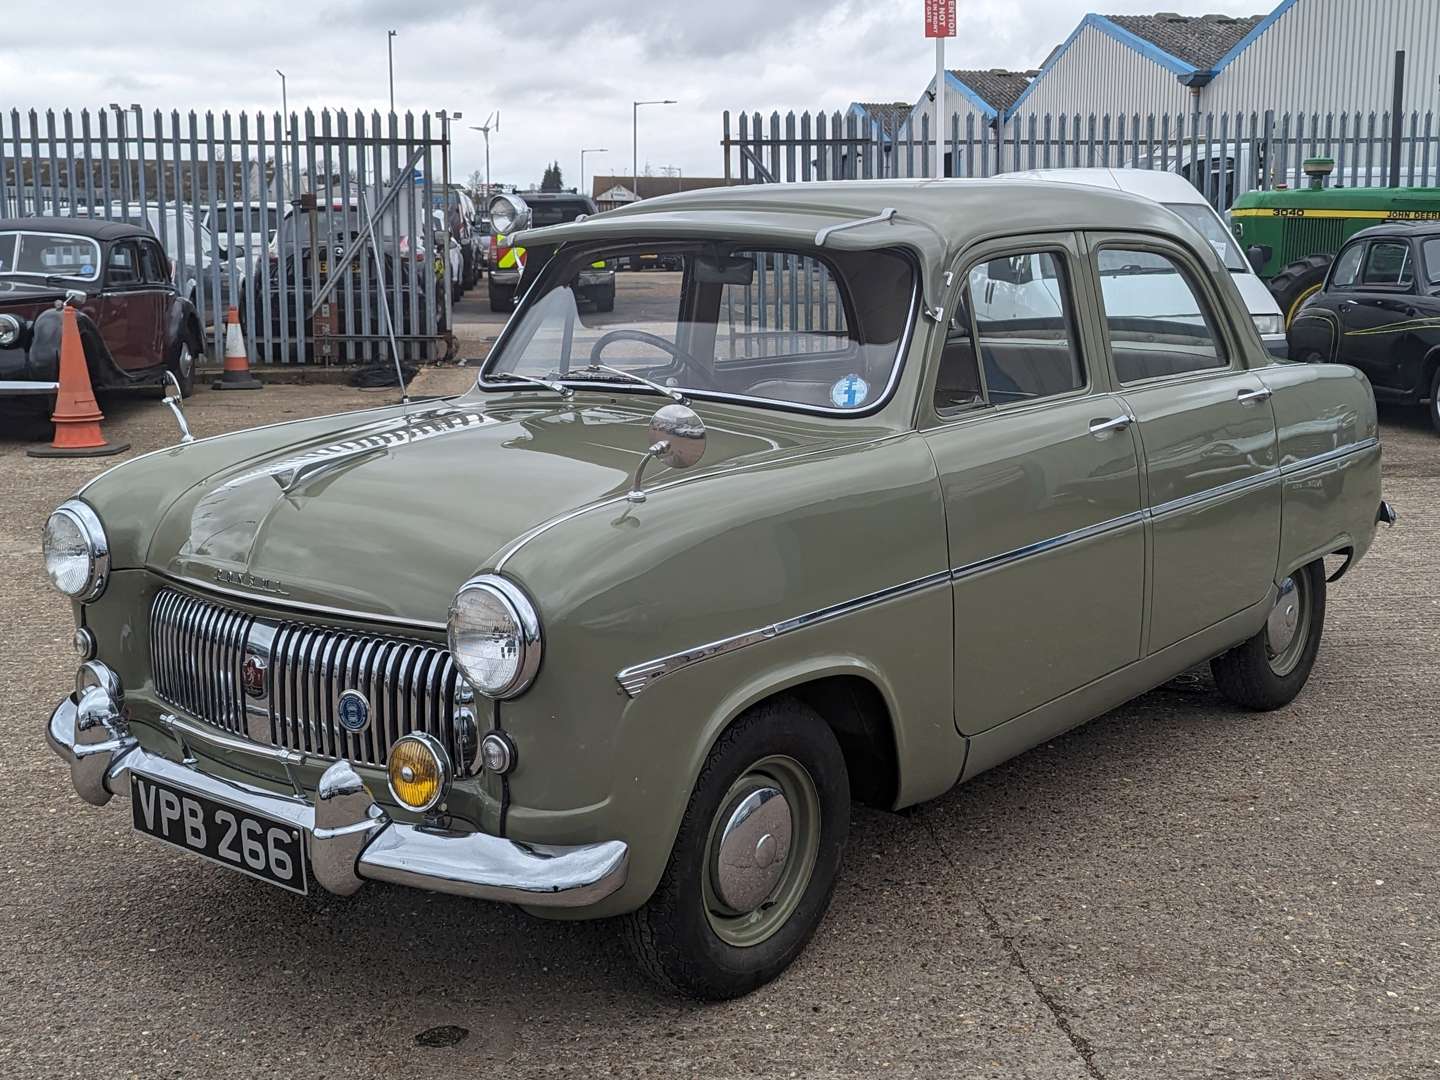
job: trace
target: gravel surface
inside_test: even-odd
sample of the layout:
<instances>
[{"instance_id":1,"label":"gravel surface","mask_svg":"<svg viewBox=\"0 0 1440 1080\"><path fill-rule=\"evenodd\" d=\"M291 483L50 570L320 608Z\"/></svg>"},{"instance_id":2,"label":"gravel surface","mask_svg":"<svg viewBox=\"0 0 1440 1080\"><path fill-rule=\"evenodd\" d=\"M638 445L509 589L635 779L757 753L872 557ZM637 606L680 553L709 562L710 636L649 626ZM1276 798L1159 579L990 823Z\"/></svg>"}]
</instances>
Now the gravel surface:
<instances>
[{"instance_id":1,"label":"gravel surface","mask_svg":"<svg viewBox=\"0 0 1440 1080\"><path fill-rule=\"evenodd\" d=\"M1309 686L1292 707L1259 717L1230 709L1201 668L918 809L898 815L856 809L847 861L830 914L804 957L780 980L741 1002L701 1007L656 994L632 969L611 926L539 922L511 909L373 884L352 899L293 896L133 835L124 801L92 810L75 796L39 728L72 679L69 608L44 582L37 535L50 508L115 459L59 462L25 458L24 444L0 434L0 626L0 713L13 736L0 798L0 864L6 877L0 913L0 1076L268 1077L637 1076L1180 1078L1402 1078L1440 1075L1440 954L1435 881L1440 862L1440 740L1436 736L1440 442L1411 409L1382 413L1387 494L1402 520L1330 594L1326 639ZM273 386L257 394L200 392L187 409L197 434L395 399L335 386ZM173 441L173 422L153 399L107 400L108 432L142 451ZM461 389L474 373L425 371L416 393Z\"/></svg>"}]
</instances>

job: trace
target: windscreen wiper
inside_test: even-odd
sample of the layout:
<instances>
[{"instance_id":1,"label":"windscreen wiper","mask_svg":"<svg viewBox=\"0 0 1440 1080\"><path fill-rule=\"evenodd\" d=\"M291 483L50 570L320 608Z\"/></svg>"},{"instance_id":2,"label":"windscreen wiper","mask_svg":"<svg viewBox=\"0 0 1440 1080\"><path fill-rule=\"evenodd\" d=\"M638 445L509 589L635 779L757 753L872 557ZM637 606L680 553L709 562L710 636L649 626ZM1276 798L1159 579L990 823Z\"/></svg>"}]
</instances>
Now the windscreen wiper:
<instances>
[{"instance_id":1,"label":"windscreen wiper","mask_svg":"<svg viewBox=\"0 0 1440 1080\"><path fill-rule=\"evenodd\" d=\"M498 372L482 376L481 382L502 381L517 382L550 389L567 399L574 395L574 389L559 382L525 376L509 372Z\"/></svg>"},{"instance_id":2,"label":"windscreen wiper","mask_svg":"<svg viewBox=\"0 0 1440 1080\"><path fill-rule=\"evenodd\" d=\"M643 386L683 404L688 404L688 398L678 390L668 387L636 374L598 363L593 363L584 368L576 369L566 377L571 378L593 372L602 372L628 382Z\"/></svg>"}]
</instances>

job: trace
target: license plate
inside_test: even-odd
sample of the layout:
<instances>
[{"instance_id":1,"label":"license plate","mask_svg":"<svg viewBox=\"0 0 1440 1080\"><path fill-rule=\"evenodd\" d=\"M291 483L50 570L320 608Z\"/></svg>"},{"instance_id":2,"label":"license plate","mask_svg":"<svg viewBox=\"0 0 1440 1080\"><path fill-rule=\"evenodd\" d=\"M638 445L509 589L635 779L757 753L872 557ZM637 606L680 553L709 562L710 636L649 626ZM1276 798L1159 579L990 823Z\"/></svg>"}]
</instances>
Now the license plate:
<instances>
[{"instance_id":1,"label":"license plate","mask_svg":"<svg viewBox=\"0 0 1440 1080\"><path fill-rule=\"evenodd\" d=\"M138 831L230 868L302 895L307 892L304 834L297 827L179 788L130 772L133 825Z\"/></svg>"}]
</instances>

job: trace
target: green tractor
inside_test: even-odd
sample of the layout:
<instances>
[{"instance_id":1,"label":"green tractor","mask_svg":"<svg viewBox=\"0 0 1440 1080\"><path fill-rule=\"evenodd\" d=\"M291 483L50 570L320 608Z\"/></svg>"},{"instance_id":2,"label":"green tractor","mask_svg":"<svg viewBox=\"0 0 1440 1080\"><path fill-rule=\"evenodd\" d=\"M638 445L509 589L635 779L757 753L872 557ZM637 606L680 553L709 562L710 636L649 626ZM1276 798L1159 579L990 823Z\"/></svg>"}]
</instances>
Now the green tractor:
<instances>
[{"instance_id":1,"label":"green tractor","mask_svg":"<svg viewBox=\"0 0 1440 1080\"><path fill-rule=\"evenodd\" d=\"M1326 180L1335 169L1333 159L1312 157L1302 164L1310 186L1300 190L1280 189L1248 192L1237 198L1229 212L1233 231L1259 276L1265 280L1276 299L1288 327L1306 300L1321 288L1333 258L1345 241L1358 231L1388 221L1440 220L1440 187L1326 187Z\"/></svg>"}]
</instances>

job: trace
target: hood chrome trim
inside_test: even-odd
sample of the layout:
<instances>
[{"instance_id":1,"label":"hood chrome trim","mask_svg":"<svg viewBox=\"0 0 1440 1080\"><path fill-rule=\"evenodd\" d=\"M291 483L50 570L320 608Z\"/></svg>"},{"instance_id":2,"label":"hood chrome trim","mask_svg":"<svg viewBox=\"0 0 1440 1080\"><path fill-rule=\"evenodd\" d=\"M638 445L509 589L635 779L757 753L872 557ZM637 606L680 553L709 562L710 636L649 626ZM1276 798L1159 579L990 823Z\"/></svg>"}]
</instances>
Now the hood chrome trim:
<instances>
[{"instance_id":1,"label":"hood chrome trim","mask_svg":"<svg viewBox=\"0 0 1440 1080\"><path fill-rule=\"evenodd\" d=\"M281 598L271 594L252 593L223 587L210 582L200 582L148 568L149 573L165 581L197 593L219 595L239 600L269 611L290 611L302 614L327 616L331 618L363 624L376 624L445 634L448 622L408 619L399 616L360 611Z\"/></svg>"}]
</instances>

